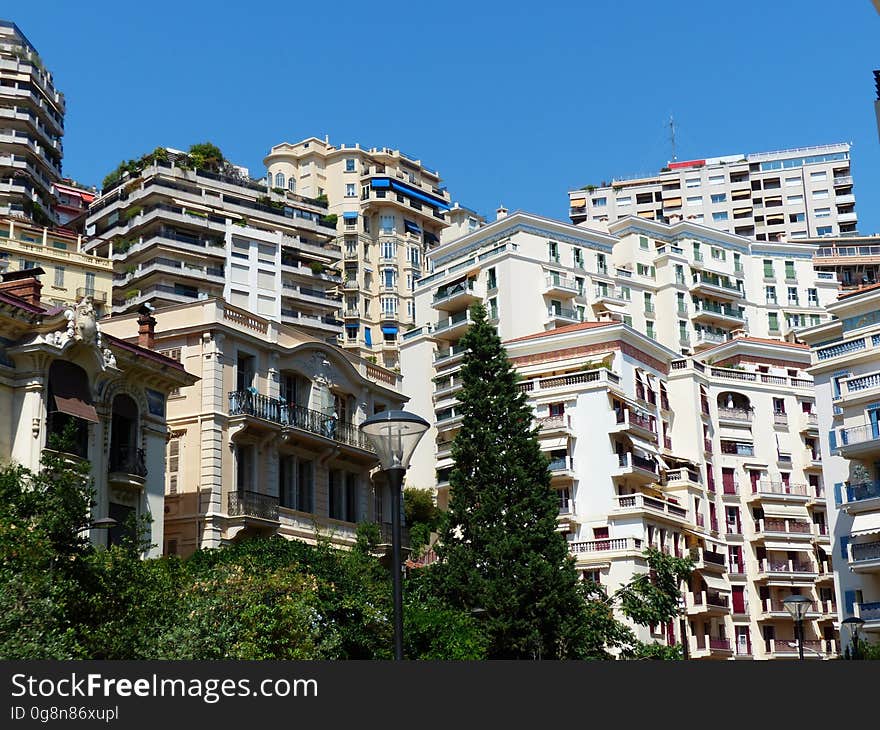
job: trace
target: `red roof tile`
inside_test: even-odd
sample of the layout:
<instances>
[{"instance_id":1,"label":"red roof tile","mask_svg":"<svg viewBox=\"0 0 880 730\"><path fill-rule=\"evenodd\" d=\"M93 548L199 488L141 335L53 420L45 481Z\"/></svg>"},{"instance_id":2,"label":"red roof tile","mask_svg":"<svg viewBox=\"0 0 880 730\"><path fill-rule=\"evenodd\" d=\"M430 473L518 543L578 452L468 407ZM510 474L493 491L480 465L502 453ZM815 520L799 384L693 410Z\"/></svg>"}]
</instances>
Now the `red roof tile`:
<instances>
[{"instance_id":1,"label":"red roof tile","mask_svg":"<svg viewBox=\"0 0 880 730\"><path fill-rule=\"evenodd\" d=\"M620 324L617 322L583 322L575 324L568 325L520 337L505 341L505 344L560 334L568 333Z\"/></svg>"},{"instance_id":2,"label":"red roof tile","mask_svg":"<svg viewBox=\"0 0 880 730\"><path fill-rule=\"evenodd\" d=\"M880 283L876 283L870 285L864 286L854 290L843 293L838 296L838 300L846 298L860 294L875 289L880 288Z\"/></svg>"},{"instance_id":3,"label":"red roof tile","mask_svg":"<svg viewBox=\"0 0 880 730\"><path fill-rule=\"evenodd\" d=\"M747 336L745 337L737 337L720 344L704 352L709 352L712 350L727 346L740 341L751 342L805 350L809 350L810 346L799 343L793 343L782 340ZM705 354L700 352L700 355Z\"/></svg>"}]
</instances>

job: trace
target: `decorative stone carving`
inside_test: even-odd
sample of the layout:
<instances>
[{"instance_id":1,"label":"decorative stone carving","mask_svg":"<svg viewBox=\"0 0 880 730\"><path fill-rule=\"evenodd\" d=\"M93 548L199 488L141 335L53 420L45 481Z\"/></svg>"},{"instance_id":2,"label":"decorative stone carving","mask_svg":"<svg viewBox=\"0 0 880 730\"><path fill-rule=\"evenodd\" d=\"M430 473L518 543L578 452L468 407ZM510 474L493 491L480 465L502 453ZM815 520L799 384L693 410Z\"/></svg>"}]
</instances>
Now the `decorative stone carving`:
<instances>
[{"instance_id":1,"label":"decorative stone carving","mask_svg":"<svg viewBox=\"0 0 880 730\"><path fill-rule=\"evenodd\" d=\"M116 359L112 352L108 347L103 350L103 355L104 365L107 367L116 367Z\"/></svg>"},{"instance_id":2,"label":"decorative stone carving","mask_svg":"<svg viewBox=\"0 0 880 730\"><path fill-rule=\"evenodd\" d=\"M92 303L91 297L86 296L77 305L74 311L73 324L75 338L86 344L96 343L100 347L99 329L97 321L97 315Z\"/></svg>"}]
</instances>

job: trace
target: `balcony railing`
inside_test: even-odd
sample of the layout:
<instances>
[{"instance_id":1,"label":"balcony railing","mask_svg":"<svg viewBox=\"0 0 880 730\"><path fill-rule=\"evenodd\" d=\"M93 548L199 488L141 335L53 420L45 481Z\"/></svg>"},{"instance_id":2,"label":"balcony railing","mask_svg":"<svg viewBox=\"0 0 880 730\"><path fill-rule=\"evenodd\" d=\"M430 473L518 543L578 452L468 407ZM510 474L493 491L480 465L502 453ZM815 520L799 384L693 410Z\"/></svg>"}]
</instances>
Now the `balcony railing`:
<instances>
[{"instance_id":1,"label":"balcony railing","mask_svg":"<svg viewBox=\"0 0 880 730\"><path fill-rule=\"evenodd\" d=\"M880 620L880 602L866 602L857 604L859 617L866 621L876 621Z\"/></svg>"},{"instance_id":2,"label":"balcony railing","mask_svg":"<svg viewBox=\"0 0 880 730\"><path fill-rule=\"evenodd\" d=\"M681 519L686 519L688 515L687 510L679 506L644 494L639 493L630 495L619 495L615 498L620 509L650 509L660 511Z\"/></svg>"},{"instance_id":3,"label":"balcony railing","mask_svg":"<svg viewBox=\"0 0 880 730\"><path fill-rule=\"evenodd\" d=\"M653 460L645 458L631 452L618 454L618 463L621 468L637 468L657 474L657 469L656 465Z\"/></svg>"},{"instance_id":4,"label":"balcony railing","mask_svg":"<svg viewBox=\"0 0 880 730\"><path fill-rule=\"evenodd\" d=\"M799 483L791 483L787 484L783 482L760 480L753 485L753 493L773 494L799 496L809 496L809 488L807 484Z\"/></svg>"},{"instance_id":5,"label":"balcony railing","mask_svg":"<svg viewBox=\"0 0 880 730\"><path fill-rule=\"evenodd\" d=\"M859 483L847 486L846 490L847 502L854 502L871 499L880 498L880 480L871 482Z\"/></svg>"},{"instance_id":6,"label":"balcony railing","mask_svg":"<svg viewBox=\"0 0 880 730\"><path fill-rule=\"evenodd\" d=\"M765 558L759 562L759 567L762 572L767 573L817 573L816 568L810 562L802 562L790 560L772 559Z\"/></svg>"},{"instance_id":7,"label":"balcony railing","mask_svg":"<svg viewBox=\"0 0 880 730\"><path fill-rule=\"evenodd\" d=\"M729 601L728 597L720 593L712 591L695 592L690 594L693 606L710 606L724 608L729 608Z\"/></svg>"},{"instance_id":8,"label":"balcony railing","mask_svg":"<svg viewBox=\"0 0 880 730\"><path fill-rule=\"evenodd\" d=\"M584 553L618 551L634 551L641 552L643 548L643 541L638 538L629 537L625 538L601 539L589 541L573 542L569 544L569 548L572 553Z\"/></svg>"},{"instance_id":9,"label":"balcony railing","mask_svg":"<svg viewBox=\"0 0 880 730\"><path fill-rule=\"evenodd\" d=\"M460 294L469 293L473 292L474 286L474 281L470 279L454 285L439 288L433 298L434 303L451 298Z\"/></svg>"},{"instance_id":10,"label":"balcony railing","mask_svg":"<svg viewBox=\"0 0 880 730\"><path fill-rule=\"evenodd\" d=\"M278 521L278 498L252 491L239 491L228 494L228 516L244 516L273 521Z\"/></svg>"},{"instance_id":11,"label":"balcony railing","mask_svg":"<svg viewBox=\"0 0 880 730\"><path fill-rule=\"evenodd\" d=\"M148 472L145 462L145 451L142 449L137 449L132 453L120 451L111 452L110 456L109 473L122 473L137 476L142 478L147 476Z\"/></svg>"},{"instance_id":12,"label":"balcony railing","mask_svg":"<svg viewBox=\"0 0 880 730\"><path fill-rule=\"evenodd\" d=\"M573 461L570 457L558 457L550 460L547 468L552 472L567 471L574 470Z\"/></svg>"},{"instance_id":13,"label":"balcony railing","mask_svg":"<svg viewBox=\"0 0 880 730\"><path fill-rule=\"evenodd\" d=\"M666 471L666 479L667 483L671 482L688 481L696 483L701 483L701 480L699 472L682 467L682 468Z\"/></svg>"},{"instance_id":14,"label":"balcony railing","mask_svg":"<svg viewBox=\"0 0 880 730\"><path fill-rule=\"evenodd\" d=\"M558 308L550 307L548 310L548 317L552 319L556 318L574 321L581 321L581 317L578 311L566 308Z\"/></svg>"},{"instance_id":15,"label":"balcony railing","mask_svg":"<svg viewBox=\"0 0 880 730\"><path fill-rule=\"evenodd\" d=\"M850 556L851 562L871 561L880 560L880 541L875 542L852 544L850 546Z\"/></svg>"},{"instance_id":16,"label":"balcony railing","mask_svg":"<svg viewBox=\"0 0 880 730\"><path fill-rule=\"evenodd\" d=\"M721 441L721 453L730 455L754 457L754 445L750 443L746 443L725 441Z\"/></svg>"},{"instance_id":17,"label":"balcony railing","mask_svg":"<svg viewBox=\"0 0 880 730\"><path fill-rule=\"evenodd\" d=\"M772 532L777 533L784 533L802 535L812 535L812 523L804 521L767 517L755 522L755 533L762 533Z\"/></svg>"},{"instance_id":18,"label":"balcony railing","mask_svg":"<svg viewBox=\"0 0 880 730\"><path fill-rule=\"evenodd\" d=\"M283 400L245 391L229 392L229 416L247 415L255 417L285 426L302 430L368 451L374 450L371 444L353 423L340 421L327 414L297 405L287 403Z\"/></svg>"},{"instance_id":19,"label":"balcony railing","mask_svg":"<svg viewBox=\"0 0 880 730\"><path fill-rule=\"evenodd\" d=\"M753 413L751 409L741 408L718 407L718 412L719 418L748 422L752 421Z\"/></svg>"}]
</instances>

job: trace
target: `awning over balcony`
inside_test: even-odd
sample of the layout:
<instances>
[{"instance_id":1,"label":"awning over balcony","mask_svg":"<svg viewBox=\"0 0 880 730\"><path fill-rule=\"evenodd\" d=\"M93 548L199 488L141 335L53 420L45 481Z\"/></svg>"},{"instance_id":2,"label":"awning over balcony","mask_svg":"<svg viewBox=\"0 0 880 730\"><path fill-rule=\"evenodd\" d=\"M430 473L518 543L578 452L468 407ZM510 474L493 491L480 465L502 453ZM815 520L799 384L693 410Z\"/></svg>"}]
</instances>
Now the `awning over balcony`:
<instances>
[{"instance_id":1,"label":"awning over balcony","mask_svg":"<svg viewBox=\"0 0 880 730\"><path fill-rule=\"evenodd\" d=\"M78 418L95 423L99 421L91 395L86 373L79 367L67 361L59 360L52 363L50 374L50 386L53 396L56 411Z\"/></svg>"},{"instance_id":2,"label":"awning over balcony","mask_svg":"<svg viewBox=\"0 0 880 730\"><path fill-rule=\"evenodd\" d=\"M410 220L404 219L404 224L406 231L416 234L421 234L422 230L416 223Z\"/></svg>"},{"instance_id":3,"label":"awning over balcony","mask_svg":"<svg viewBox=\"0 0 880 730\"><path fill-rule=\"evenodd\" d=\"M570 207L575 208L586 208L586 198L580 198L578 199L570 199Z\"/></svg>"},{"instance_id":4,"label":"awning over balcony","mask_svg":"<svg viewBox=\"0 0 880 730\"><path fill-rule=\"evenodd\" d=\"M372 189L387 189L391 187L390 180L386 178L374 178L370 181Z\"/></svg>"},{"instance_id":5,"label":"awning over balcony","mask_svg":"<svg viewBox=\"0 0 880 730\"><path fill-rule=\"evenodd\" d=\"M729 592L731 589L727 581L721 577L707 573L700 573L700 576L710 590Z\"/></svg>"},{"instance_id":6,"label":"awning over balcony","mask_svg":"<svg viewBox=\"0 0 880 730\"><path fill-rule=\"evenodd\" d=\"M802 505L782 505L769 503L764 506L763 510L765 517L771 517L795 519L809 521L809 516L806 507Z\"/></svg>"},{"instance_id":7,"label":"awning over balcony","mask_svg":"<svg viewBox=\"0 0 880 730\"><path fill-rule=\"evenodd\" d=\"M559 437L544 439L540 439L540 447L542 451L546 451L567 448L568 442L567 437L563 436L564 437Z\"/></svg>"},{"instance_id":8,"label":"awning over balcony","mask_svg":"<svg viewBox=\"0 0 880 730\"><path fill-rule=\"evenodd\" d=\"M433 233L426 231L424 234L424 238L426 242L431 243L438 243L440 239L438 236Z\"/></svg>"},{"instance_id":9,"label":"awning over balcony","mask_svg":"<svg viewBox=\"0 0 880 730\"><path fill-rule=\"evenodd\" d=\"M803 543L780 541L765 541L764 546L767 550L787 551L808 552L813 552L812 546L808 543Z\"/></svg>"},{"instance_id":10,"label":"awning over balcony","mask_svg":"<svg viewBox=\"0 0 880 730\"><path fill-rule=\"evenodd\" d=\"M858 514L854 516L850 532L851 536L855 537L873 534L880 533L880 513L875 512L871 513Z\"/></svg>"},{"instance_id":11,"label":"awning over balcony","mask_svg":"<svg viewBox=\"0 0 880 730\"><path fill-rule=\"evenodd\" d=\"M732 426L722 426L719 430L719 435L721 439L730 439L742 442L753 443L753 437L749 426L745 425L744 427L740 428Z\"/></svg>"},{"instance_id":12,"label":"awning over balcony","mask_svg":"<svg viewBox=\"0 0 880 730\"><path fill-rule=\"evenodd\" d=\"M383 326L381 327L383 334L387 334L396 335L398 332L398 326Z\"/></svg>"},{"instance_id":13,"label":"awning over balcony","mask_svg":"<svg viewBox=\"0 0 880 730\"><path fill-rule=\"evenodd\" d=\"M358 213L353 211L347 211L343 213L343 219L348 221L349 220L357 220L358 216Z\"/></svg>"},{"instance_id":14,"label":"awning over balcony","mask_svg":"<svg viewBox=\"0 0 880 730\"><path fill-rule=\"evenodd\" d=\"M656 460L661 469L665 470L669 468L656 446L649 442L630 434L626 434L636 451L641 452L639 455L644 458Z\"/></svg>"}]
</instances>

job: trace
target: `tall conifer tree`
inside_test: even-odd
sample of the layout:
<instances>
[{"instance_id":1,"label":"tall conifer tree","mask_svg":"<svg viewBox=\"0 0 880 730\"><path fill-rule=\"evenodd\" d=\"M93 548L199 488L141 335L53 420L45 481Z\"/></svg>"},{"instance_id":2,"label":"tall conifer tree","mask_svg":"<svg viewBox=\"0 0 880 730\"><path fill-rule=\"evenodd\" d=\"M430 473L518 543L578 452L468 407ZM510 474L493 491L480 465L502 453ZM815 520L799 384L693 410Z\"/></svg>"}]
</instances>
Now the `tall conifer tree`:
<instances>
[{"instance_id":1,"label":"tall conifer tree","mask_svg":"<svg viewBox=\"0 0 880 730\"><path fill-rule=\"evenodd\" d=\"M471 306L472 325L460 343L467 347L462 366L463 387L458 396L462 425L451 449L455 464L450 477L450 501L438 550L437 578L446 597L481 616L490 642L490 655L495 658L558 658L580 655L577 646L585 604L577 586L577 576L563 536L557 530L558 498L551 489L548 463L541 451L526 395L517 388L518 378L481 302Z\"/></svg>"}]
</instances>

